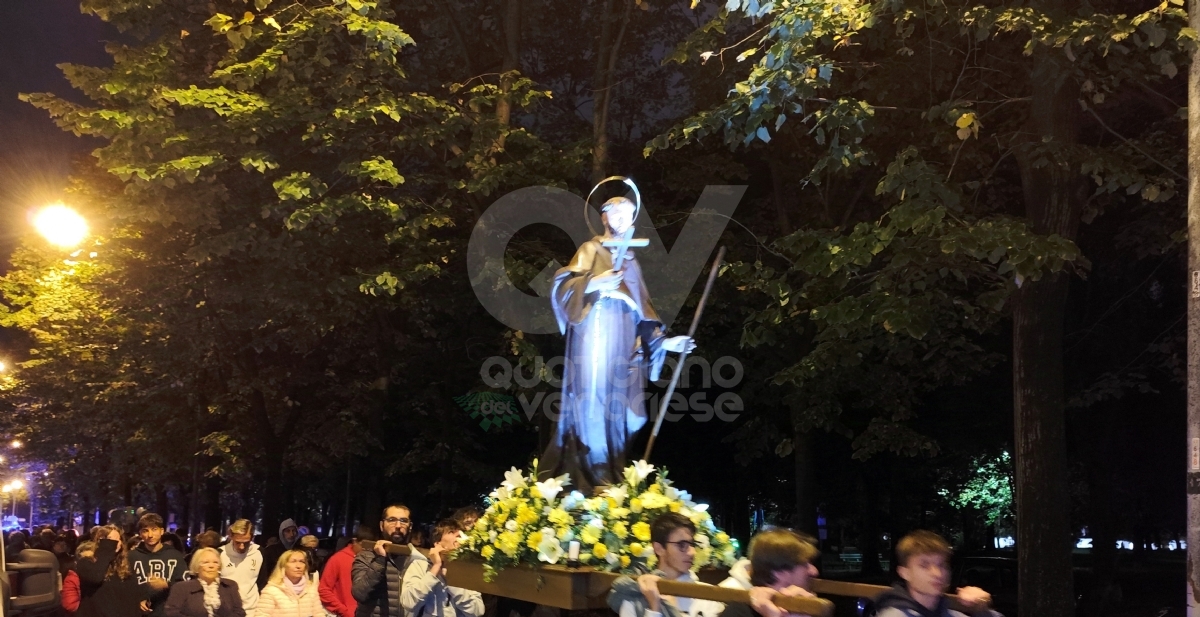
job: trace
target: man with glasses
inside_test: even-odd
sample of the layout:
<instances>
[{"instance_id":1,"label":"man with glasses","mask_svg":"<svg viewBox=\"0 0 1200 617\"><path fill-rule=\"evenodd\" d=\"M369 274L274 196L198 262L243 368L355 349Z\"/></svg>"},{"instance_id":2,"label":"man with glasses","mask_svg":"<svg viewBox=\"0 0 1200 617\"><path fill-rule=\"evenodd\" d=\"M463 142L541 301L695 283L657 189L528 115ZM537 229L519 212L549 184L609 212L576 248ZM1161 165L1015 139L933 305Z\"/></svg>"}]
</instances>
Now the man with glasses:
<instances>
[{"instance_id":1,"label":"man with glasses","mask_svg":"<svg viewBox=\"0 0 1200 617\"><path fill-rule=\"evenodd\" d=\"M242 605L247 617L255 617L259 596L257 581L260 572L264 567L264 559L257 544L252 541L255 524L245 519L239 519L230 525L228 532L229 538L228 543L220 549L221 577L235 582L242 597ZM269 564L266 568L273 569L276 564Z\"/></svg>"},{"instance_id":2,"label":"man with glasses","mask_svg":"<svg viewBox=\"0 0 1200 617\"><path fill-rule=\"evenodd\" d=\"M652 547L657 558L657 568L654 572L640 576L635 580L626 576L619 577L613 584L608 600L610 606L621 617L717 617L725 607L722 603L705 600L661 596L658 590L658 581L664 579L699 584L698 578L691 572L697 544L695 538L696 526L686 517L677 513L667 513L656 518L651 524L651 537Z\"/></svg>"},{"instance_id":3,"label":"man with glasses","mask_svg":"<svg viewBox=\"0 0 1200 617\"><path fill-rule=\"evenodd\" d=\"M149 613L154 617L162 617L169 592L169 586L181 581L184 572L187 568L183 554L174 548L163 543L162 538L165 531L163 518L155 513L145 513L139 517L137 526L141 544L129 554L129 562L138 582L143 588L149 599L141 601L143 612Z\"/></svg>"},{"instance_id":4,"label":"man with glasses","mask_svg":"<svg viewBox=\"0 0 1200 617\"><path fill-rule=\"evenodd\" d=\"M383 510L380 525L382 539L376 541L372 551L362 551L355 557L352 567L352 594L358 605L355 613L356 617L403 617L404 611L400 602L403 574L415 559L424 559L408 541L413 527L409 508L400 504L393 504ZM412 554L406 557L388 555L387 548L390 544L408 544Z\"/></svg>"}]
</instances>

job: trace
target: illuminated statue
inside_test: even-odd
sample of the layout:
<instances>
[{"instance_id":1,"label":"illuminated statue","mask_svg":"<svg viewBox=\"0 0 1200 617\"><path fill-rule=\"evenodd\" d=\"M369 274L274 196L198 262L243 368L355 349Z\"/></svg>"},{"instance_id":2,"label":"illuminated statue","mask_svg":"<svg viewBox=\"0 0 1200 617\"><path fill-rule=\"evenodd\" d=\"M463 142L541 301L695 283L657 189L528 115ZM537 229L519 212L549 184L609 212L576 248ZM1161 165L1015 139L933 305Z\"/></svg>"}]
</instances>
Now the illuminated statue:
<instances>
[{"instance_id":1,"label":"illuminated statue","mask_svg":"<svg viewBox=\"0 0 1200 617\"><path fill-rule=\"evenodd\" d=\"M633 435L646 424L647 417L643 392L647 369L652 380L657 380L666 352L690 351L695 345L687 336L665 337L660 319L651 304L639 264L628 248L646 245L646 241L631 239L638 208L631 200L619 196L605 202L601 210L605 232L580 246L570 263L555 274L551 300L560 329L566 337L561 413L550 443L539 464L539 476L548 477L569 473L576 489L586 493L619 480L626 464L626 449Z\"/></svg>"}]
</instances>

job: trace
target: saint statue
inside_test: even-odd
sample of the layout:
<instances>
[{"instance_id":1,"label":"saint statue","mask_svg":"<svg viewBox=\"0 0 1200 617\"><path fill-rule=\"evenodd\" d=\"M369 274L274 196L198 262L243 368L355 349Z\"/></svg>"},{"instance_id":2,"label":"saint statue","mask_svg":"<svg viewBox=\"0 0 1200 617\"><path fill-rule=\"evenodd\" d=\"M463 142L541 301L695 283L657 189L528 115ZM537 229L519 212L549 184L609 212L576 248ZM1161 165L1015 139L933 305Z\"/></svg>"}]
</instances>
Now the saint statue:
<instances>
[{"instance_id":1,"label":"saint statue","mask_svg":"<svg viewBox=\"0 0 1200 617\"><path fill-rule=\"evenodd\" d=\"M606 231L581 245L569 264L554 275L551 297L554 312L566 342L561 409L550 444L539 462L539 475L548 478L568 472L576 489L588 494L597 487L610 485L622 478L630 439L646 422L644 383L648 371L651 379L657 381L666 353L689 351L695 347L689 336L665 337L661 321L651 303L638 262L628 250L630 246L645 246L645 241L631 240L637 206L627 198L617 197L604 202L601 217Z\"/></svg>"}]
</instances>

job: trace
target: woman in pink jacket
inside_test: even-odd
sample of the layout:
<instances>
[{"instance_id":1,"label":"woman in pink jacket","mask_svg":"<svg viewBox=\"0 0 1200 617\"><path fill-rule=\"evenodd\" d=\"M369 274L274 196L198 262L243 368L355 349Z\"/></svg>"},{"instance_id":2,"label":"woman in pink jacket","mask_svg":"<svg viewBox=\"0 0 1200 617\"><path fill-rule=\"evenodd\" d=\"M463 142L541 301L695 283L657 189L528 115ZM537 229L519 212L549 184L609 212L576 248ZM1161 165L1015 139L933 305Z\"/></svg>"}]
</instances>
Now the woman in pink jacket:
<instances>
[{"instance_id":1,"label":"woman in pink jacket","mask_svg":"<svg viewBox=\"0 0 1200 617\"><path fill-rule=\"evenodd\" d=\"M283 553L261 594L256 611L256 617L324 617L325 613L320 600L317 581L310 577L308 571L308 554L302 550L288 550Z\"/></svg>"}]
</instances>

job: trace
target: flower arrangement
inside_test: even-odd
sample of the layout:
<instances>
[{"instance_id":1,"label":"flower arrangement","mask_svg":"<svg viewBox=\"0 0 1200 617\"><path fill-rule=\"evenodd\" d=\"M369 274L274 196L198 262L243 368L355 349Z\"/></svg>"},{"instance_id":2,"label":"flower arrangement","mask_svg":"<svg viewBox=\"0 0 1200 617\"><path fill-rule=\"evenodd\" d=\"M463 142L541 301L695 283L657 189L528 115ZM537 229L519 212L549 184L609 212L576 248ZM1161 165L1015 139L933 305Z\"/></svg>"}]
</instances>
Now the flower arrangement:
<instances>
[{"instance_id":1,"label":"flower arrangement","mask_svg":"<svg viewBox=\"0 0 1200 617\"><path fill-rule=\"evenodd\" d=\"M579 563L605 571L629 573L649 571L655 566L656 558L651 544L650 522L663 513L676 512L688 517L696 526L694 569L709 565L732 565L737 555L728 535L716 527L707 511L707 504L696 504L686 491L677 490L667 478L667 472L640 460L625 469L622 483L605 488L600 496L588 497L577 491L562 494L569 483L568 475L537 482L537 460L527 476L515 467L505 473L505 481L489 496L487 509L462 541L457 553L476 556L484 562L485 579L490 580L503 568L519 564L538 565L566 563L571 541L580 542Z\"/></svg>"}]
</instances>

